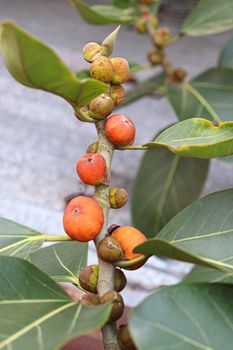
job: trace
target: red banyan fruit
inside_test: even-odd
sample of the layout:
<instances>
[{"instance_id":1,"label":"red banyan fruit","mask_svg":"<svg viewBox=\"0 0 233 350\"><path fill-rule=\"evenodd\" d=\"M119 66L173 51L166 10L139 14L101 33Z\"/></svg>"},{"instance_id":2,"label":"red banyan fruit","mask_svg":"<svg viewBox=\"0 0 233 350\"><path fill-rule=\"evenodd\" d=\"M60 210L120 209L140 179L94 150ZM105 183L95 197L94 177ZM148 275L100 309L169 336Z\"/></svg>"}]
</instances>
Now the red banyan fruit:
<instances>
[{"instance_id":1,"label":"red banyan fruit","mask_svg":"<svg viewBox=\"0 0 233 350\"><path fill-rule=\"evenodd\" d=\"M100 232L102 228L104 221L104 217L102 209L98 203L95 199L84 196L78 196L71 200L67 206L64 212L63 219L63 224L65 232L74 240L82 242L87 242L96 238L96 237Z\"/></svg>"},{"instance_id":2,"label":"red banyan fruit","mask_svg":"<svg viewBox=\"0 0 233 350\"><path fill-rule=\"evenodd\" d=\"M111 115L107 120L105 126L105 131L108 138L114 145L121 146L131 145L134 141L136 132L135 126L131 119L127 116L122 114L114 114L116 115Z\"/></svg>"},{"instance_id":3,"label":"red banyan fruit","mask_svg":"<svg viewBox=\"0 0 233 350\"><path fill-rule=\"evenodd\" d=\"M80 159L77 163L76 168L78 174L81 180L84 184L93 185L98 185L104 182L106 175L106 163L104 158L101 154L97 153L88 153L83 156Z\"/></svg>"}]
</instances>

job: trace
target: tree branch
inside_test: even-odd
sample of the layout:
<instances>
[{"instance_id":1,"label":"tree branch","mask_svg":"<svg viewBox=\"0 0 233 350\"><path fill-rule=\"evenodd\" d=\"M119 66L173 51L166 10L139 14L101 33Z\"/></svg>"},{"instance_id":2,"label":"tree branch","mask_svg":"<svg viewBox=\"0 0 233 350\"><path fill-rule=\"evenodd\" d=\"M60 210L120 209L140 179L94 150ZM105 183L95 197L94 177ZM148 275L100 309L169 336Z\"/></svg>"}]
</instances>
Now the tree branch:
<instances>
[{"instance_id":1,"label":"tree branch","mask_svg":"<svg viewBox=\"0 0 233 350\"><path fill-rule=\"evenodd\" d=\"M113 155L114 150L114 146L110 143L105 134L104 127L106 121L99 121L96 125L98 136L98 153L105 157L106 164L107 168L107 172L108 184L104 184L96 186L95 189L94 197L103 209L104 218L104 222L103 227L95 242L97 248L100 241L107 235L108 223L108 217L110 205L109 202L109 186L111 179L111 163ZM105 262L99 259L99 271L98 282L97 286L98 294L101 296L109 291L114 290L114 281L115 269L112 265ZM105 350L119 350L119 347L117 339L117 331L115 323L109 323L104 326L102 330L104 345Z\"/></svg>"}]
</instances>

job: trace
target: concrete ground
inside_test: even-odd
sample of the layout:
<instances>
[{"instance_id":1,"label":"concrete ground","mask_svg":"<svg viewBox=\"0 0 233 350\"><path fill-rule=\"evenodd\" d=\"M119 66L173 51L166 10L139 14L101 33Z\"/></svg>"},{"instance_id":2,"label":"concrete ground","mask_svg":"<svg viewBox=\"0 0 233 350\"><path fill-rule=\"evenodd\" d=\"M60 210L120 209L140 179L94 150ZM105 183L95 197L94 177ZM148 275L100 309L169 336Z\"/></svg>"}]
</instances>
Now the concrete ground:
<instances>
[{"instance_id":1,"label":"concrete ground","mask_svg":"<svg viewBox=\"0 0 233 350\"><path fill-rule=\"evenodd\" d=\"M64 208L64 198L69 194L81 191L86 193L90 191L80 183L75 171L75 164L91 142L96 139L95 128L87 124L82 124L73 117L72 110L66 102L59 98L44 92L33 90L20 85L11 77L0 58L0 184L0 215L48 233L62 233L62 212ZM54 48L74 72L87 66L80 53L84 44L90 41L101 41L116 26L88 26L79 16L66 0L0 0L0 19L11 18L26 29L46 42ZM215 64L219 53L230 34L197 38L186 38L169 49L169 54L175 65L185 67L192 76ZM177 282L190 267L186 264L153 258L140 272L140 283L137 273L129 273L129 287L125 293L129 304L135 304L157 285ZM175 114L165 99L157 100L151 97L146 97L120 110L133 119L137 127L137 144L148 141L161 129L176 121ZM150 48L150 41L144 36L140 36L125 25L121 30L114 55L115 54L140 63L146 63L145 54ZM124 187L130 192L132 181L137 171L142 153L118 152L113 162L113 184ZM232 165L215 159L211 165L209 177L203 193L233 187ZM130 205L126 209L111 212L110 223L130 224ZM176 18L172 20L163 16L168 25L175 31L179 22ZM93 261L95 255L91 252L89 261ZM145 77L149 73L144 73L141 77Z\"/></svg>"}]
</instances>

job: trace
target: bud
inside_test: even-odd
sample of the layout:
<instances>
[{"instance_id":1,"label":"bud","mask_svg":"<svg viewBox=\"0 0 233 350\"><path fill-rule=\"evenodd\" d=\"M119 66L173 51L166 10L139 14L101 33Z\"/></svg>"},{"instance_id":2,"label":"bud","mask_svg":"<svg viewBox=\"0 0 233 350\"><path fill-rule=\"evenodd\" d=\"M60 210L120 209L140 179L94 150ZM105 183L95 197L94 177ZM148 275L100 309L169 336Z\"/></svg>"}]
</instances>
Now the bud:
<instances>
[{"instance_id":1,"label":"bud","mask_svg":"<svg viewBox=\"0 0 233 350\"><path fill-rule=\"evenodd\" d=\"M167 28L161 27L157 29L153 37L153 41L157 48L162 48L169 44L170 40L171 40L171 36L170 32Z\"/></svg>"},{"instance_id":2,"label":"bud","mask_svg":"<svg viewBox=\"0 0 233 350\"><path fill-rule=\"evenodd\" d=\"M120 29L120 26L118 26L102 43L102 47L101 54L104 56L110 56L112 53L114 48L118 33Z\"/></svg>"},{"instance_id":3,"label":"bud","mask_svg":"<svg viewBox=\"0 0 233 350\"><path fill-rule=\"evenodd\" d=\"M98 246L98 256L104 261L110 263L114 263L122 259L124 255L120 243L112 237L108 236L101 240L101 241Z\"/></svg>"},{"instance_id":4,"label":"bud","mask_svg":"<svg viewBox=\"0 0 233 350\"><path fill-rule=\"evenodd\" d=\"M110 83L113 79L114 73L114 69L113 65L111 61L108 57L102 56L100 56L93 61L90 66L90 71L91 77L92 77L98 80L102 81L106 83Z\"/></svg>"},{"instance_id":5,"label":"bud","mask_svg":"<svg viewBox=\"0 0 233 350\"><path fill-rule=\"evenodd\" d=\"M182 83L184 80L187 74L187 72L182 68L176 68L176 70L175 68L169 77L168 77L171 82L178 83Z\"/></svg>"},{"instance_id":6,"label":"bud","mask_svg":"<svg viewBox=\"0 0 233 350\"><path fill-rule=\"evenodd\" d=\"M98 295L90 294L88 293L83 295L80 301L80 304L84 305L95 306L99 305L100 301L100 299Z\"/></svg>"},{"instance_id":7,"label":"bud","mask_svg":"<svg viewBox=\"0 0 233 350\"><path fill-rule=\"evenodd\" d=\"M148 58L149 62L153 65L160 65L162 63L164 55L163 54L161 51L153 51L148 54Z\"/></svg>"},{"instance_id":8,"label":"bud","mask_svg":"<svg viewBox=\"0 0 233 350\"><path fill-rule=\"evenodd\" d=\"M120 326L118 332L118 342L121 349L122 350L137 350L137 349L133 341L129 331L128 325L124 324Z\"/></svg>"},{"instance_id":9,"label":"bud","mask_svg":"<svg viewBox=\"0 0 233 350\"><path fill-rule=\"evenodd\" d=\"M115 106L116 106L120 105L123 101L125 96L125 90L123 86L124 85L113 85L111 86L110 95L113 101Z\"/></svg>"},{"instance_id":10,"label":"bud","mask_svg":"<svg viewBox=\"0 0 233 350\"><path fill-rule=\"evenodd\" d=\"M96 294L97 293L97 289L98 275L99 269L98 265L90 265L83 269L82 269L79 275L79 282L80 284L83 289L90 293ZM115 269L115 274L114 289L119 292L125 288L127 282L126 278L124 274L120 269Z\"/></svg>"},{"instance_id":11,"label":"bud","mask_svg":"<svg viewBox=\"0 0 233 350\"><path fill-rule=\"evenodd\" d=\"M112 80L111 79L112 84L122 84L126 82L129 79L130 75L130 70L127 59L121 58L115 57L117 58L112 58L111 60L112 66L113 64L114 74Z\"/></svg>"},{"instance_id":12,"label":"bud","mask_svg":"<svg viewBox=\"0 0 233 350\"><path fill-rule=\"evenodd\" d=\"M112 208L117 209L122 207L127 203L128 197L128 193L122 188L111 188L109 192L109 199L111 207Z\"/></svg>"},{"instance_id":13,"label":"bud","mask_svg":"<svg viewBox=\"0 0 233 350\"><path fill-rule=\"evenodd\" d=\"M96 153L98 149L98 143L99 145L98 141L96 141L94 142L88 146L86 153Z\"/></svg>"},{"instance_id":14,"label":"bud","mask_svg":"<svg viewBox=\"0 0 233 350\"><path fill-rule=\"evenodd\" d=\"M99 44L94 42L90 42L85 45L83 49L83 57L86 61L91 62L96 58L97 58L102 48Z\"/></svg>"},{"instance_id":15,"label":"bud","mask_svg":"<svg viewBox=\"0 0 233 350\"><path fill-rule=\"evenodd\" d=\"M118 292L114 291L110 291L106 293L100 298L100 304L104 304L109 302L111 301L113 302L112 307L112 309L109 318L109 322L113 322L118 320L123 314L124 310L124 302L122 297Z\"/></svg>"},{"instance_id":16,"label":"bud","mask_svg":"<svg viewBox=\"0 0 233 350\"><path fill-rule=\"evenodd\" d=\"M94 119L101 120L105 119L107 116L111 114L114 108L114 103L112 99L108 94L104 93L102 93L102 94L94 99L90 102L90 114Z\"/></svg>"}]
</instances>

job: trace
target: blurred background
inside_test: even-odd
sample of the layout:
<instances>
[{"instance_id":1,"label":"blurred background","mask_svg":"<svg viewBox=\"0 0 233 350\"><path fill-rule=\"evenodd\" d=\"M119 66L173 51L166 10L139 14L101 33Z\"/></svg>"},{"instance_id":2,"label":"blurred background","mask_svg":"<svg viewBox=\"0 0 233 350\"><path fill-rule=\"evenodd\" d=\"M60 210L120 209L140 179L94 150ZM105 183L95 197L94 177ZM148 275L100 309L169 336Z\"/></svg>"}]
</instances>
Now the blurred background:
<instances>
[{"instance_id":1,"label":"blurred background","mask_svg":"<svg viewBox=\"0 0 233 350\"><path fill-rule=\"evenodd\" d=\"M0 199L0 215L49 234L63 233L62 218L66 197L71 194L80 192L89 194L90 190L81 184L76 174L75 167L76 162L85 153L86 147L96 139L95 129L92 125L79 122L73 115L71 107L63 100L47 93L27 88L19 84L10 76L0 57ZM91 26L84 22L67 0L0 0L0 19L10 18L53 47L71 69L75 72L89 66L82 58L82 48L88 41L102 41L116 26ZM190 265L153 257L138 273L127 272L129 284L124 293L127 305L135 305L152 290L160 285L176 283L190 270ZM210 67L215 65L219 53L232 33L195 38L185 38L168 49L169 56L175 65L184 67L188 72L189 78ZM118 110L133 119L137 128L136 144L151 140L156 133L176 120L175 114L165 99L159 99L151 95ZM114 54L142 64L146 64L146 54L151 48L150 40L145 36L137 34L130 25L122 26ZM113 164L113 185L123 187L131 194L132 182L136 174L143 154L139 152L116 152ZM173 33L177 33L180 25L196 1L180 0L174 1L164 0L161 15L162 24L169 27ZM211 164L208 180L201 195L217 190L233 187L232 165L223 161L213 160ZM124 209L110 211L110 224L131 225L130 202ZM90 247L89 262L94 262L95 257L93 247ZM140 79L144 79L153 72L149 71L138 74ZM87 1L93 4L98 1ZM110 1L101 1L102 4Z\"/></svg>"}]
</instances>

